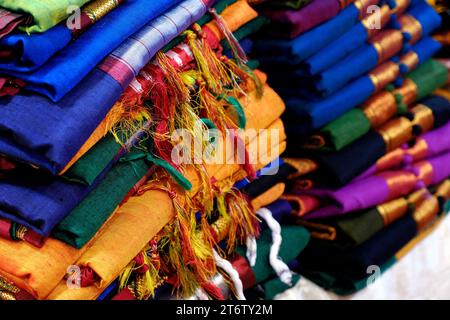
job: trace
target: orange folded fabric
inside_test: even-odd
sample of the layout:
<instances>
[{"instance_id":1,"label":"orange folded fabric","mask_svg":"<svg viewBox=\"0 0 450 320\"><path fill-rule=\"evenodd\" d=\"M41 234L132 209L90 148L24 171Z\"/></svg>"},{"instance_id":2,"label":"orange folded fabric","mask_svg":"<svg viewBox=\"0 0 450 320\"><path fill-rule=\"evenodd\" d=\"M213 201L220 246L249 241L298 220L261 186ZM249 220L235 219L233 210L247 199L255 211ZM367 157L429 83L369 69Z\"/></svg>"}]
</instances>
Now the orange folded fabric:
<instances>
[{"instance_id":1,"label":"orange folded fabric","mask_svg":"<svg viewBox=\"0 0 450 320\"><path fill-rule=\"evenodd\" d=\"M286 187L284 183L278 183L262 194L252 200L251 203L254 210L257 210L270 204L274 202L280 198L283 194L285 190L285 186Z\"/></svg>"}]
</instances>

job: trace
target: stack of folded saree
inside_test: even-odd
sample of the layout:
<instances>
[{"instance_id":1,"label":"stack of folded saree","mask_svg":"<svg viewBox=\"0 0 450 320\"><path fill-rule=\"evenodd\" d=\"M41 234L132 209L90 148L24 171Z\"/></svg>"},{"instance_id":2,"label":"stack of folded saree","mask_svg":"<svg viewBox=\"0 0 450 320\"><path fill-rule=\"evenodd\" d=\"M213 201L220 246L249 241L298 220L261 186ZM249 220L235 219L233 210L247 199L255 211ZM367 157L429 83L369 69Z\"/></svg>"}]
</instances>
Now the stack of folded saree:
<instances>
[{"instance_id":1,"label":"stack of folded saree","mask_svg":"<svg viewBox=\"0 0 450 320\"><path fill-rule=\"evenodd\" d=\"M144 0L122 1L97 0L86 3L81 9L81 26L76 27L76 17L62 19L51 28L28 35L21 30L29 25L20 26L1 39L4 53L0 69L5 78L0 110L3 114L1 142L0 256L1 294L4 299L92 299L110 297L118 293L118 298L143 299L154 297L159 288L169 286L175 296L185 298L200 292L207 297L224 298L214 280L216 276L228 277L221 266L236 246L260 233L256 210L277 200L285 190L283 182L292 168L282 163L279 157L286 147L284 128L280 117L285 109L284 102L266 82L266 75L256 69L258 62L246 59L252 44L248 36L267 23L245 0L208 1L204 0L169 1L162 3ZM194 150L184 138L183 132L194 139ZM295 231L306 236L308 231L297 225ZM205 154L195 148L196 143L205 148Z\"/></svg>"},{"instance_id":2,"label":"stack of folded saree","mask_svg":"<svg viewBox=\"0 0 450 320\"><path fill-rule=\"evenodd\" d=\"M353 293L372 282L374 272L382 273L403 255L445 216L445 204L449 199L450 149L447 142L450 114L448 87L449 72L445 59L434 59L438 53L441 58L446 35L444 5L425 1L359 1L339 2L333 13L317 9L326 2L311 2L300 9L274 8L262 3L260 8L272 21L266 28L270 36L260 34L254 43L256 55L261 61L261 68L268 73L270 82L285 101L287 109L284 115L288 144L283 159L297 170L285 181L285 193L280 201L287 201L291 208L281 222L303 226L310 232L311 239L295 261L287 261L290 268L328 290L341 294Z\"/></svg>"},{"instance_id":3,"label":"stack of folded saree","mask_svg":"<svg viewBox=\"0 0 450 320\"><path fill-rule=\"evenodd\" d=\"M346 294L364 287L371 279L368 270L385 271L444 218L444 207L450 198L450 143L450 110L449 71L445 59L431 58L446 44L445 5L417 0L167 0L112 0L42 1L43 7L32 2L0 0L0 217L0 299L94 299L135 300L160 299L270 299L297 284L302 275L337 293Z\"/></svg>"}]
</instances>

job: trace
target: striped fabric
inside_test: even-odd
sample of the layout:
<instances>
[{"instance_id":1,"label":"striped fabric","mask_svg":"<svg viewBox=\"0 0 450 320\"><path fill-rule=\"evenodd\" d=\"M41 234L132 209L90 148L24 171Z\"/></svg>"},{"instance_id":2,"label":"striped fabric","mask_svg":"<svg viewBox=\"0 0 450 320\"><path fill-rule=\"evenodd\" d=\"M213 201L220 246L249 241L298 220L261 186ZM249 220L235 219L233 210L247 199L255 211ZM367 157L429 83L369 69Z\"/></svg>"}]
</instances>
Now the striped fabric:
<instances>
[{"instance_id":1,"label":"striped fabric","mask_svg":"<svg viewBox=\"0 0 450 320\"><path fill-rule=\"evenodd\" d=\"M165 14L154 20L143 28L137 33L130 37L120 46L107 57L97 68L107 73L120 83L124 90L130 84L136 83L135 78L143 67L156 53L159 49L186 29L205 14L212 0L186 0Z\"/></svg>"}]
</instances>

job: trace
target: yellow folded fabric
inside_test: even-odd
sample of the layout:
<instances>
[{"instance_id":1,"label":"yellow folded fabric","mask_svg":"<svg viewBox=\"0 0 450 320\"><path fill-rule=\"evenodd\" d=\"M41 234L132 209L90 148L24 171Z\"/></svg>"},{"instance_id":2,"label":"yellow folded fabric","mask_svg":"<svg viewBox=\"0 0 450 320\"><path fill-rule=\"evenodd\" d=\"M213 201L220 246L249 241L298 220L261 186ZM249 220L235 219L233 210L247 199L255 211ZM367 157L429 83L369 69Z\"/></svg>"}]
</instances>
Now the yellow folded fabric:
<instances>
[{"instance_id":1,"label":"yellow folded fabric","mask_svg":"<svg viewBox=\"0 0 450 320\"><path fill-rule=\"evenodd\" d=\"M282 196L284 192L286 187L284 183L278 183L262 194L252 200L251 203L254 210L257 210L270 204L276 201Z\"/></svg>"},{"instance_id":2,"label":"yellow folded fabric","mask_svg":"<svg viewBox=\"0 0 450 320\"><path fill-rule=\"evenodd\" d=\"M58 282L65 276L68 266L72 264L80 255L79 251L57 240L48 239L42 248L38 249L25 242L13 242L0 238L0 274L6 278L12 281L19 287L27 291L37 298L45 298L53 289Z\"/></svg>"}]
</instances>

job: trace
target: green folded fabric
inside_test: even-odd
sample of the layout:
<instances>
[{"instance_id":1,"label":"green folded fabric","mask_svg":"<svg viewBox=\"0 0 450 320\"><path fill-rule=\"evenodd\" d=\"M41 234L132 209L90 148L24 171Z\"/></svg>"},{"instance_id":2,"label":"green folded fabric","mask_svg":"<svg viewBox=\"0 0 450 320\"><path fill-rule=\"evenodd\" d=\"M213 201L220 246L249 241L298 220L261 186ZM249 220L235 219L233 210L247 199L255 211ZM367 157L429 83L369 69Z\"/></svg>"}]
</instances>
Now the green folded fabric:
<instances>
[{"instance_id":1,"label":"green folded fabric","mask_svg":"<svg viewBox=\"0 0 450 320\"><path fill-rule=\"evenodd\" d=\"M52 237L60 240L76 248L80 248L86 244L95 234L114 211L137 182L147 173L150 168L151 164L144 159L140 159L135 161L119 162L109 171L104 179L70 214L57 225L52 234ZM135 150L129 154L135 152L140 152L139 150Z\"/></svg>"},{"instance_id":2,"label":"green folded fabric","mask_svg":"<svg viewBox=\"0 0 450 320\"><path fill-rule=\"evenodd\" d=\"M320 149L323 151L339 151L367 133L371 128L370 122L361 109L357 108L347 112L320 130L321 134L325 139L325 146ZM444 65L437 61L430 59L406 76L415 83L417 87L416 101L426 97L434 91L445 84L448 76L448 72ZM402 112L402 106L399 102L397 112Z\"/></svg>"},{"instance_id":3,"label":"green folded fabric","mask_svg":"<svg viewBox=\"0 0 450 320\"><path fill-rule=\"evenodd\" d=\"M342 240L345 245L349 245L356 246L361 244L369 239L384 227L384 222L382 217L380 213L377 208L373 208L365 212L353 214L337 219L335 225L339 230L342 233L346 236L346 240Z\"/></svg>"},{"instance_id":4,"label":"green folded fabric","mask_svg":"<svg viewBox=\"0 0 450 320\"><path fill-rule=\"evenodd\" d=\"M332 150L339 151L366 133L371 129L371 124L369 120L361 109L357 108L349 111L333 121L321 130L321 132L329 143Z\"/></svg>"},{"instance_id":5,"label":"green folded fabric","mask_svg":"<svg viewBox=\"0 0 450 320\"><path fill-rule=\"evenodd\" d=\"M282 237L282 242L279 253L279 257L286 263L293 261L304 249L310 240L310 234L306 229L300 226L292 225L282 225L281 235ZM260 236L257 240L257 257L255 266L252 267L256 280L256 284L262 283L264 281L275 275L275 272L270 264L269 259L270 249L272 245L272 239L271 230L267 229L262 231ZM240 255L245 258L247 249L246 246L239 246L236 251Z\"/></svg>"},{"instance_id":6,"label":"green folded fabric","mask_svg":"<svg viewBox=\"0 0 450 320\"><path fill-rule=\"evenodd\" d=\"M430 59L422 65L417 69L411 72L407 77L413 81L417 85L416 101L417 101L429 95L438 88L442 86L447 82L448 76L448 71L446 67L441 63L436 60Z\"/></svg>"},{"instance_id":7,"label":"green folded fabric","mask_svg":"<svg viewBox=\"0 0 450 320\"><path fill-rule=\"evenodd\" d=\"M267 300L273 300L275 296L291 288L297 284L301 277L297 274L293 274L292 281L293 285L292 287L284 283L278 278L268 280L261 284L262 287L264 291L264 299Z\"/></svg>"},{"instance_id":8,"label":"green folded fabric","mask_svg":"<svg viewBox=\"0 0 450 320\"><path fill-rule=\"evenodd\" d=\"M121 145L117 143L112 135L108 135L102 139L92 148L77 161L73 165L63 176L65 178L70 181L80 182L84 184L91 185L95 180L111 162L121 149Z\"/></svg>"},{"instance_id":9,"label":"green folded fabric","mask_svg":"<svg viewBox=\"0 0 450 320\"><path fill-rule=\"evenodd\" d=\"M41 0L37 1L23 0L0 0L0 6L10 11L20 13L26 13L33 17L33 24L28 26L23 26L19 28L27 33L38 32L44 32L67 18L72 12L67 9L71 6L76 6L81 7L91 0Z\"/></svg>"}]
</instances>

